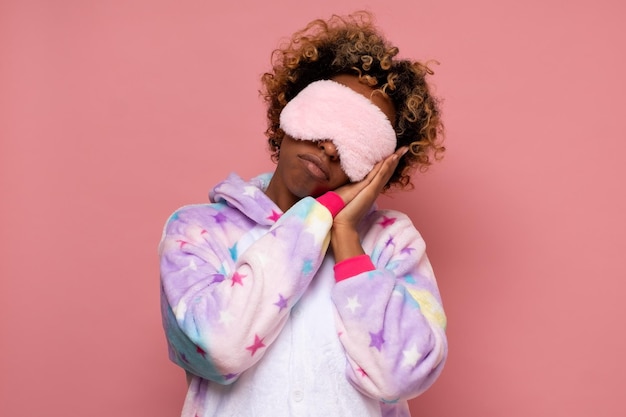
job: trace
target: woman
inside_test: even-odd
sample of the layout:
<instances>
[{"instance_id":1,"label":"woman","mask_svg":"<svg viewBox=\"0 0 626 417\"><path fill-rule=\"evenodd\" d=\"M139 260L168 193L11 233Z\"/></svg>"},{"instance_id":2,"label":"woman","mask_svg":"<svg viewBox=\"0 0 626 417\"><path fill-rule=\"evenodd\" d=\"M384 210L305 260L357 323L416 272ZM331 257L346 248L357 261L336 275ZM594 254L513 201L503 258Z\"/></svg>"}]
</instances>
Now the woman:
<instances>
[{"instance_id":1,"label":"woman","mask_svg":"<svg viewBox=\"0 0 626 417\"><path fill-rule=\"evenodd\" d=\"M293 36L290 43L274 53L273 70L263 76L263 95L268 105L268 139L277 170L246 181L233 174L211 191L209 204L186 206L174 213L167 222L160 246L163 321L171 359L187 372L189 387L182 416L409 416L407 400L425 391L440 374L447 355L446 321L433 272L425 252L425 244L407 216L394 211L373 208L379 193L393 186L407 187L414 168L424 169L443 152L438 104L424 79L431 71L422 63L394 59L399 50L382 37L365 12L346 17L314 21Z\"/></svg>"}]
</instances>

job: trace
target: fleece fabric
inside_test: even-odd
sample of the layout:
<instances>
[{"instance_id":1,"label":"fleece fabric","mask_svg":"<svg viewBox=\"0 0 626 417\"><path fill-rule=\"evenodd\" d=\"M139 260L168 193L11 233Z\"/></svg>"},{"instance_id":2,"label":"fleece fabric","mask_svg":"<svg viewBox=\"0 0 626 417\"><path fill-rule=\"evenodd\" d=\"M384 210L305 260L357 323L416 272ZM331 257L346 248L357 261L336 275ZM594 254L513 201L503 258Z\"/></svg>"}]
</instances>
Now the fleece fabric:
<instances>
[{"instance_id":1,"label":"fleece fabric","mask_svg":"<svg viewBox=\"0 0 626 417\"><path fill-rule=\"evenodd\" d=\"M162 318L171 360L188 373L190 382L182 413L182 417L237 416L377 416L409 416L407 400L425 391L441 372L447 355L446 320L433 271L425 252L425 243L407 216L395 211L373 209L361 223L359 229L363 247L375 268L336 282L333 269L335 263L328 247L333 219L330 211L316 199L307 196L284 213L263 193L271 177L266 173L247 182L233 174L210 192L211 203L187 206L176 211L167 221L160 245Z\"/></svg>"},{"instance_id":2,"label":"fleece fabric","mask_svg":"<svg viewBox=\"0 0 626 417\"><path fill-rule=\"evenodd\" d=\"M375 164L393 153L397 142L395 132L389 120L379 107L372 103L368 98L346 86L331 80L320 80L311 83L286 104L280 115L280 128L294 139L314 141L321 140L331 140L335 145L339 154L341 167L351 181L356 182L362 180L371 171Z\"/></svg>"}]
</instances>

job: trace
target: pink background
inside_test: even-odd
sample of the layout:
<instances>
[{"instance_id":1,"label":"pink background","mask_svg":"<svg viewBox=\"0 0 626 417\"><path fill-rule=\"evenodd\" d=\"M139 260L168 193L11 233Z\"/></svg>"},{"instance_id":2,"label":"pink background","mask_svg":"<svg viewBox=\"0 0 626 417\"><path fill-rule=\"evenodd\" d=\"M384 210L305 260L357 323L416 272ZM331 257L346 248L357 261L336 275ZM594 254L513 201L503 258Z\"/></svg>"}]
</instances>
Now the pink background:
<instances>
[{"instance_id":1,"label":"pink background","mask_svg":"<svg viewBox=\"0 0 626 417\"><path fill-rule=\"evenodd\" d=\"M624 113L626 109L624 3L617 0L341 1L226 1L222 2L161 0L57 1L3 0L0 9L0 416L179 416L185 386L183 373L167 360L158 307L157 245L165 218L182 204L206 201L207 189L233 169L246 177L273 168L265 151L263 106L257 94L260 74L268 68L270 52L282 39L313 18L365 8L372 10L389 38L400 46L402 56L441 61L433 81L444 102L448 152L445 161L417 179L415 191L381 199L381 204L408 211L427 240L449 318L450 359L441 378L429 392L411 403L415 417L626 416L625 257L626 222Z\"/></svg>"}]
</instances>

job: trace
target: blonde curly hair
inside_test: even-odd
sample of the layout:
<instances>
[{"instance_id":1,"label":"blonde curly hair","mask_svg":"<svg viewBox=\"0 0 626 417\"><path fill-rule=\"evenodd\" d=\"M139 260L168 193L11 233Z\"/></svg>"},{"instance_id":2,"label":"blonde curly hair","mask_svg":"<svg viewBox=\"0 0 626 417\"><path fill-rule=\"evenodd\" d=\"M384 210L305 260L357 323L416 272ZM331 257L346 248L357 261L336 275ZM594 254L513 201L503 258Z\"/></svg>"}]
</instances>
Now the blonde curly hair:
<instances>
[{"instance_id":1,"label":"blonde curly hair","mask_svg":"<svg viewBox=\"0 0 626 417\"><path fill-rule=\"evenodd\" d=\"M443 124L440 117L439 100L431 94L426 77L434 73L425 63L395 58L400 50L388 42L374 25L372 17L368 12L358 12L344 17L334 15L328 20L314 20L303 29L295 33L288 42L272 53L272 70L262 75L262 88L260 92L267 105L268 126L265 133L267 137L273 161L277 161L280 144L285 134L280 128L279 116L286 104L311 82L344 74L357 75L362 82L380 92L391 100L396 110L394 128L397 138L396 150L402 146L409 146L409 151L401 159L386 187L395 186L402 188L411 186L411 174L415 168L424 171L436 160L441 159L445 150L443 144Z\"/></svg>"}]
</instances>

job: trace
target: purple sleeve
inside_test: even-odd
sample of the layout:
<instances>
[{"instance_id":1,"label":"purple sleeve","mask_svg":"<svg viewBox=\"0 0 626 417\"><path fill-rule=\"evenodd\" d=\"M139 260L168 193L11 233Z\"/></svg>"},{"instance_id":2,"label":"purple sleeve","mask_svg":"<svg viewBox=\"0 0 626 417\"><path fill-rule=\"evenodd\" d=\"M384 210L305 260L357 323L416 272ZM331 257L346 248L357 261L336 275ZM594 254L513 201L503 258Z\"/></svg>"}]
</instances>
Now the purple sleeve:
<instances>
[{"instance_id":1,"label":"purple sleeve","mask_svg":"<svg viewBox=\"0 0 626 417\"><path fill-rule=\"evenodd\" d=\"M376 269L364 272L336 283L332 296L336 309L336 320L341 343L344 347L348 360L346 373L350 381L363 393L384 402L392 402L417 396L428 388L440 374L447 355L446 320L434 274L425 252L425 243L408 218L398 212L384 211L374 213L366 219L362 242Z\"/></svg>"},{"instance_id":2,"label":"purple sleeve","mask_svg":"<svg viewBox=\"0 0 626 417\"><path fill-rule=\"evenodd\" d=\"M259 361L285 324L291 309L305 291L320 265L326 252L332 219L328 210L311 198L305 198L283 214L269 230L257 227L237 211L224 205L190 206L177 211L167 223L160 246L162 316L171 359L186 370L201 377L225 384L234 382L239 374Z\"/></svg>"}]
</instances>

